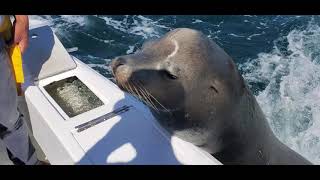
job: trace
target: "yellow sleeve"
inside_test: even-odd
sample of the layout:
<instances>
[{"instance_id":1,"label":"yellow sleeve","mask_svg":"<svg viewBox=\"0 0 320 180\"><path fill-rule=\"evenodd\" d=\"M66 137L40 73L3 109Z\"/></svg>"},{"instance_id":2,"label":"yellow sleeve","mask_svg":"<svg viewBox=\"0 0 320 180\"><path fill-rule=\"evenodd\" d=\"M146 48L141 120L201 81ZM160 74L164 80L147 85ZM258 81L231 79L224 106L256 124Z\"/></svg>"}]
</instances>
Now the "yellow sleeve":
<instances>
[{"instance_id":1,"label":"yellow sleeve","mask_svg":"<svg viewBox=\"0 0 320 180\"><path fill-rule=\"evenodd\" d=\"M15 45L10 48L10 56L12 61L13 71L15 76L16 82L17 83L24 83L24 79L23 66L22 58L20 49L18 45Z\"/></svg>"}]
</instances>

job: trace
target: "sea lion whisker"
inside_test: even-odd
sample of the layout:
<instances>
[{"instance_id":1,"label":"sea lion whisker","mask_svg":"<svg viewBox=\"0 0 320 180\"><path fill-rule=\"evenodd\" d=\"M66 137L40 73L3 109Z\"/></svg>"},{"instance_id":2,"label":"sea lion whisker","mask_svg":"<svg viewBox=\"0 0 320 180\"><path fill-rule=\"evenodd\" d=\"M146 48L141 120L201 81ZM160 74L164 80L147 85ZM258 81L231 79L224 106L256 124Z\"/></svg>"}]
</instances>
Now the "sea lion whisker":
<instances>
[{"instance_id":1,"label":"sea lion whisker","mask_svg":"<svg viewBox=\"0 0 320 180\"><path fill-rule=\"evenodd\" d=\"M133 89L140 100L143 101L142 97L139 92L136 88L136 86L133 82L131 83L130 83L133 88Z\"/></svg>"},{"instance_id":2,"label":"sea lion whisker","mask_svg":"<svg viewBox=\"0 0 320 180\"><path fill-rule=\"evenodd\" d=\"M126 84L124 84L125 90L132 94L131 89L130 91L129 86L126 82Z\"/></svg>"},{"instance_id":3,"label":"sea lion whisker","mask_svg":"<svg viewBox=\"0 0 320 180\"><path fill-rule=\"evenodd\" d=\"M133 90L133 94L138 100L143 101L143 100L139 93L135 90L134 86L130 83L130 85Z\"/></svg>"},{"instance_id":4,"label":"sea lion whisker","mask_svg":"<svg viewBox=\"0 0 320 180\"><path fill-rule=\"evenodd\" d=\"M140 84L138 87L140 88L143 93L144 91L144 93L146 96L149 103L153 105L155 109L159 112L159 110L153 102L151 98L150 100L150 92L149 94L145 88L144 88L140 82L136 82Z\"/></svg>"},{"instance_id":5,"label":"sea lion whisker","mask_svg":"<svg viewBox=\"0 0 320 180\"><path fill-rule=\"evenodd\" d=\"M129 90L126 84L121 84L122 88L123 88L127 91L129 91Z\"/></svg>"},{"instance_id":6,"label":"sea lion whisker","mask_svg":"<svg viewBox=\"0 0 320 180\"><path fill-rule=\"evenodd\" d=\"M140 91L136 88L136 84L133 82L129 82L129 86L131 90L131 94L132 94L136 97L141 101L146 103L146 104L150 106L150 104L147 104L149 103L145 101L143 97L139 92Z\"/></svg>"},{"instance_id":7,"label":"sea lion whisker","mask_svg":"<svg viewBox=\"0 0 320 180\"><path fill-rule=\"evenodd\" d=\"M149 96L155 100L157 104L158 103L166 112L171 113L168 109L157 100L150 92L147 92L149 91L144 88L146 93L150 95Z\"/></svg>"},{"instance_id":8,"label":"sea lion whisker","mask_svg":"<svg viewBox=\"0 0 320 180\"><path fill-rule=\"evenodd\" d=\"M129 91L132 95L136 95L135 94L132 89L132 87L131 87L129 82L127 83L129 90Z\"/></svg>"},{"instance_id":9,"label":"sea lion whisker","mask_svg":"<svg viewBox=\"0 0 320 180\"><path fill-rule=\"evenodd\" d=\"M157 114L159 112L158 107L157 109L155 105L154 105L149 97L149 96L142 88L139 84L136 84L138 88L139 88L145 99L145 100L149 106L150 106L157 111Z\"/></svg>"},{"instance_id":10,"label":"sea lion whisker","mask_svg":"<svg viewBox=\"0 0 320 180\"><path fill-rule=\"evenodd\" d=\"M142 91L141 87L139 87L139 85L135 83L134 84L135 88L137 88L137 90L142 97L142 100L147 103L148 103L148 100L145 93Z\"/></svg>"}]
</instances>

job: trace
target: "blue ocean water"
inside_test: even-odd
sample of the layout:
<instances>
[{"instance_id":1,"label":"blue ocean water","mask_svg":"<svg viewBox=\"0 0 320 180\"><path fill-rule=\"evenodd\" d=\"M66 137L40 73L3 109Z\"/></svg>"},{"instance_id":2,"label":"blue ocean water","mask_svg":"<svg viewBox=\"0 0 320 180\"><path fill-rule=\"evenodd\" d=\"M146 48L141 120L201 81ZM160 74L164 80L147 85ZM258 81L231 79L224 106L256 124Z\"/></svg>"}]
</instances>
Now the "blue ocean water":
<instances>
[{"instance_id":1,"label":"blue ocean water","mask_svg":"<svg viewBox=\"0 0 320 180\"><path fill-rule=\"evenodd\" d=\"M320 29L320 16L257 16L253 15L223 16L198 16L194 15L190 16L126 15L113 15L79 16L75 15L69 16L52 15L48 16L30 16L31 22L48 22L62 42L66 48L78 47L78 51L71 53L109 79L113 79L109 66L111 59L119 55L132 53L139 48L145 40L158 37L175 28L186 27L196 29L201 31L218 44L234 59L241 73L254 93L274 132L283 142L314 163L320 164Z\"/></svg>"}]
</instances>

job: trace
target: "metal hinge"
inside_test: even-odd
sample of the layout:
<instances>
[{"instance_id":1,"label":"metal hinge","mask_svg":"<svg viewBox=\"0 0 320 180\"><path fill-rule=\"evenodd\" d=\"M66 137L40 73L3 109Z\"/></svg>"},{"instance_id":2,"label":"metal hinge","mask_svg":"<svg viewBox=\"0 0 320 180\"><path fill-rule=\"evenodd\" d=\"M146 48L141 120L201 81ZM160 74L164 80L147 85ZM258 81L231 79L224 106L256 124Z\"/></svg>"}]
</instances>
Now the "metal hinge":
<instances>
[{"instance_id":1,"label":"metal hinge","mask_svg":"<svg viewBox=\"0 0 320 180\"><path fill-rule=\"evenodd\" d=\"M77 129L77 132L80 132L85 130L96 125L105 121L111 118L121 114L125 112L129 111L130 107L132 107L133 106L129 106L125 105L109 113L95 119L79 125L74 128Z\"/></svg>"}]
</instances>

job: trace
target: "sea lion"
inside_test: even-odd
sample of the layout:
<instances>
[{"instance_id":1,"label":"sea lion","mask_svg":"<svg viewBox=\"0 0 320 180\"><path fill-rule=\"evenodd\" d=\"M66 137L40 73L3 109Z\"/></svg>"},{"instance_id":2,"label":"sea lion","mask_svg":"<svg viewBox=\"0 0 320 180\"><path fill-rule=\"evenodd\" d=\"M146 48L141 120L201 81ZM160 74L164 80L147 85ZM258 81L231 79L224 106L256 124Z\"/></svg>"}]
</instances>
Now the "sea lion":
<instances>
[{"instance_id":1,"label":"sea lion","mask_svg":"<svg viewBox=\"0 0 320 180\"><path fill-rule=\"evenodd\" d=\"M147 104L162 126L170 133L192 143L208 152L224 164L256 164L260 165L273 164L311 164L310 162L278 140L272 131L264 115L257 102L231 58L224 50L202 33L196 30L185 28L178 28L167 33L162 38L144 43L142 49L133 54L116 57L111 64L113 73L119 87L139 98Z\"/></svg>"}]
</instances>

